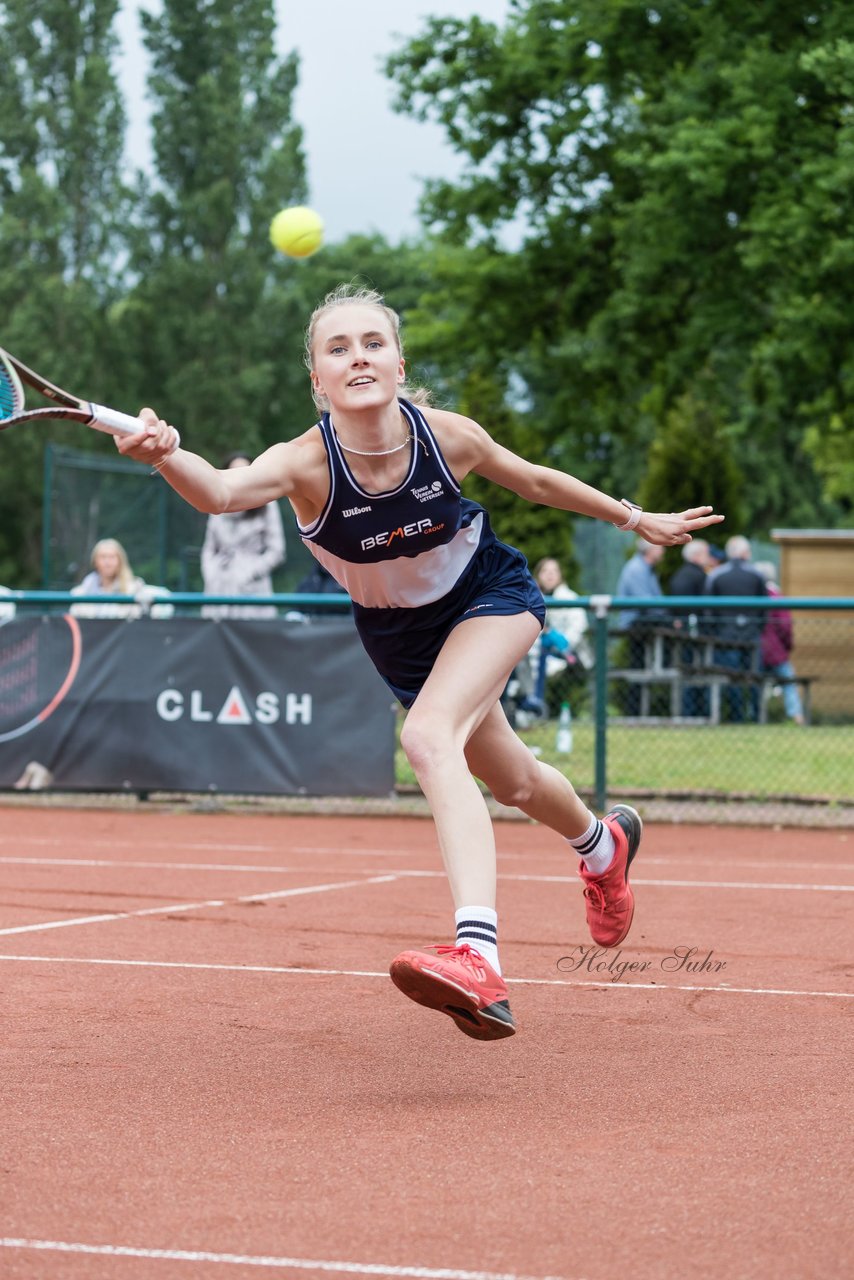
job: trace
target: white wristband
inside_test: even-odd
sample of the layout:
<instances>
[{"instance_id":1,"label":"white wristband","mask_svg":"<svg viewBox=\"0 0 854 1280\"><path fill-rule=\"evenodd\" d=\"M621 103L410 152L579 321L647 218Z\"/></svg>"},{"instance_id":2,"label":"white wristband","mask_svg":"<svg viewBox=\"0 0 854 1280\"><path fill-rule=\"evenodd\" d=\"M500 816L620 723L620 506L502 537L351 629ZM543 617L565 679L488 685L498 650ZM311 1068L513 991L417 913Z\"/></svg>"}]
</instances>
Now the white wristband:
<instances>
[{"instance_id":1,"label":"white wristband","mask_svg":"<svg viewBox=\"0 0 854 1280\"><path fill-rule=\"evenodd\" d=\"M643 510L639 505L624 498L619 501L629 510L629 514L628 518L624 524L615 524L616 528L621 531L631 531L636 528L640 520Z\"/></svg>"}]
</instances>

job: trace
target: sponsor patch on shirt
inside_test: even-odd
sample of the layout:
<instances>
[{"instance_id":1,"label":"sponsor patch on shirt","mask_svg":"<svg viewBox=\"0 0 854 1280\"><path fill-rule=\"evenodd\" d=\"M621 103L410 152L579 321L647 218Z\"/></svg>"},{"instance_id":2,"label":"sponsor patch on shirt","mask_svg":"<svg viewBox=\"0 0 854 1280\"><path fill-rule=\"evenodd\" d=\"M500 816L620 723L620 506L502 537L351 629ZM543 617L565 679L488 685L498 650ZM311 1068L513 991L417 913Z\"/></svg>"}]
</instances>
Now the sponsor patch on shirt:
<instances>
[{"instance_id":1,"label":"sponsor patch on shirt","mask_svg":"<svg viewBox=\"0 0 854 1280\"><path fill-rule=\"evenodd\" d=\"M444 494L443 486L441 480L435 480L429 485L418 486L411 489L412 495L421 503L427 502Z\"/></svg>"}]
</instances>

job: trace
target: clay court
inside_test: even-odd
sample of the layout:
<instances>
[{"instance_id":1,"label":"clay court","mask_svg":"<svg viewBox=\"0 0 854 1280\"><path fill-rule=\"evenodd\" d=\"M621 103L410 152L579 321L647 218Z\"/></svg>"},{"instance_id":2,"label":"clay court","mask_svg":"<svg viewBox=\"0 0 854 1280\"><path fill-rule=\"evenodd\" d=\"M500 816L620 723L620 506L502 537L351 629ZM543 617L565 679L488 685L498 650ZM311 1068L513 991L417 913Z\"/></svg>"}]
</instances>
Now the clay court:
<instances>
[{"instance_id":1,"label":"clay court","mask_svg":"<svg viewBox=\"0 0 854 1280\"><path fill-rule=\"evenodd\" d=\"M388 963L403 948L448 940L451 908L430 822L413 819L0 808L0 956L4 996L1 1276L74 1280L246 1280L253 1275L418 1277L427 1280L577 1280L840 1276L851 1273L851 1049L854 838L848 833L650 825L635 867L636 922L620 953L590 954L574 863L557 836L522 822L498 824L502 956L520 1034L484 1045L459 1034L450 1020L406 1001L387 978Z\"/></svg>"}]
</instances>

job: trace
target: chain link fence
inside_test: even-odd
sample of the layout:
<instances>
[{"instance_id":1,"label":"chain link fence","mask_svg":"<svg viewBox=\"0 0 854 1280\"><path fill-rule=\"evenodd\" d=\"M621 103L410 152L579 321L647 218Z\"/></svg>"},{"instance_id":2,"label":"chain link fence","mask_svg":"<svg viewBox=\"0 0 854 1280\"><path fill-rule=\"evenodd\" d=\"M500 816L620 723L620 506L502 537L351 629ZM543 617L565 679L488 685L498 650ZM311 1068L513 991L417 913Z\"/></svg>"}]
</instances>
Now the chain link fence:
<instances>
[{"instance_id":1,"label":"chain link fence","mask_svg":"<svg viewBox=\"0 0 854 1280\"><path fill-rule=\"evenodd\" d=\"M89 569L92 547L102 538L115 538L124 546L135 573L148 584L180 592L202 591L200 553L205 534L206 516L194 510L149 468L114 454L92 453L49 444L45 453L42 585L45 590L65 591L79 581ZM286 535L286 560L273 574L274 588L280 592L294 591L315 563L297 536L289 505L281 505Z\"/></svg>"},{"instance_id":2,"label":"chain link fence","mask_svg":"<svg viewBox=\"0 0 854 1280\"><path fill-rule=\"evenodd\" d=\"M724 616L740 617L763 601L667 598L668 617L661 616L662 599L630 602L642 614L641 624L627 632L618 625L619 611L627 602L602 595L569 601L547 600L548 608L581 610L588 625L574 652L551 652L540 640L509 680L502 702L509 720L531 751L569 776L578 791L600 812L617 800L631 800L647 819L854 827L854 599L775 598L774 607L792 613L794 638L791 674L769 669L761 663L761 645L749 641L740 649L721 627ZM289 622L350 608L347 596L335 594L279 593L257 601L274 605ZM11 592L0 603L0 629L18 613L66 611L74 599L63 592ZM176 613L196 613L205 602L236 603L238 599L177 592L169 602ZM404 754L398 750L395 782L400 795L418 789Z\"/></svg>"},{"instance_id":3,"label":"chain link fence","mask_svg":"<svg viewBox=\"0 0 854 1280\"><path fill-rule=\"evenodd\" d=\"M632 799L647 816L686 820L801 821L842 825L854 820L854 600L774 598L773 607L791 614L794 644L789 668L769 667L763 660L761 633L767 620L768 600L685 598L631 601L602 596L572 601L549 600L549 608L583 609L589 625L576 653L561 654L540 641L516 670L503 697L508 718L536 756L560 768L600 810L617 799ZM628 630L619 625L620 611L631 606L639 615ZM565 723L561 730L561 709L571 728L568 752Z\"/></svg>"},{"instance_id":4,"label":"chain link fence","mask_svg":"<svg viewBox=\"0 0 854 1280\"><path fill-rule=\"evenodd\" d=\"M568 656L542 640L514 673L503 699L508 718L534 753L567 773L579 791L600 809L617 799L631 798L647 816L695 820L851 822L854 817L854 599L787 597L772 606L791 613L794 646L789 670L771 670L762 658L760 612L750 625L750 609L766 602L700 598L630 601L593 594L601 584L615 582L627 551L627 537L601 522L578 521L574 533L583 597L573 601L549 599L549 610L574 609L584 614L586 632ZM171 589L174 612L196 612L202 603L199 555L206 521L146 468L117 457L52 446L46 450L43 593L29 593L31 605L50 611L64 608L62 595L87 571L92 546L100 537L115 537L126 547L135 572L150 584ZM279 611L313 613L347 606L346 597L297 597L314 561L293 531L287 542L287 560L273 578ZM812 590L830 575L807 560L792 563L789 582ZM408 764L399 753L396 778L401 789L415 786ZM754 550L776 561L780 548L754 541ZM620 615L627 607L639 611L634 624L626 628ZM570 721L570 751L566 751L567 729L559 724L563 706Z\"/></svg>"}]
</instances>

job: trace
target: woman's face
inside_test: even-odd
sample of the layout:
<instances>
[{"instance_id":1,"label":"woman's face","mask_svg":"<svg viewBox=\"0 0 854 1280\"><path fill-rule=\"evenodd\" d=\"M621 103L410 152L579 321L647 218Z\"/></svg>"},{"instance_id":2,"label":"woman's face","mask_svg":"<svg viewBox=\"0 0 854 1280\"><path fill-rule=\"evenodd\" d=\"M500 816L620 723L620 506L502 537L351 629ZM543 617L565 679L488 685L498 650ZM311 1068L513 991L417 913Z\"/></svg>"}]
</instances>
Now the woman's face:
<instances>
[{"instance_id":1,"label":"woman's face","mask_svg":"<svg viewBox=\"0 0 854 1280\"><path fill-rule=\"evenodd\" d=\"M560 568L557 561L550 559L543 562L539 570L537 580L542 591L546 594L551 594L554 590L562 582L562 576Z\"/></svg>"},{"instance_id":2,"label":"woman's face","mask_svg":"<svg viewBox=\"0 0 854 1280\"><path fill-rule=\"evenodd\" d=\"M381 310L368 304L345 303L335 307L318 318L314 334L312 381L315 391L326 396L334 408L354 412L381 407L395 399L404 375L404 363L391 324Z\"/></svg>"},{"instance_id":3,"label":"woman's face","mask_svg":"<svg viewBox=\"0 0 854 1280\"><path fill-rule=\"evenodd\" d=\"M116 550L110 547L102 547L97 550L94 557L94 566L101 579L106 582L114 581L120 569L120 557Z\"/></svg>"}]
</instances>

